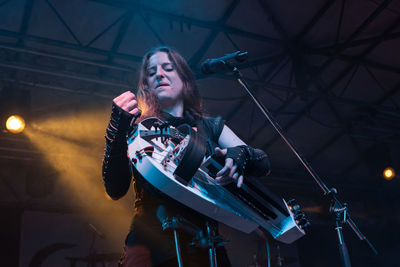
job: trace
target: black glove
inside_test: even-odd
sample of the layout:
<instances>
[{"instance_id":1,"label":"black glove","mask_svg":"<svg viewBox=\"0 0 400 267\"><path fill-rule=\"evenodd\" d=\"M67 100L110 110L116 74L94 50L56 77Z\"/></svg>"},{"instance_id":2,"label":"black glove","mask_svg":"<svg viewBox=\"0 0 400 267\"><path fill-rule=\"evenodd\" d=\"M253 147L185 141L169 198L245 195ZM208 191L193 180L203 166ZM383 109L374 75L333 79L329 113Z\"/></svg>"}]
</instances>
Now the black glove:
<instances>
[{"instance_id":1,"label":"black glove","mask_svg":"<svg viewBox=\"0 0 400 267\"><path fill-rule=\"evenodd\" d=\"M225 157L233 159L234 163L237 167L237 172L241 175L243 174L246 167L246 165L249 159L249 157L248 153L246 149L246 146L242 145L242 146L231 147L227 148L227 152Z\"/></svg>"},{"instance_id":2,"label":"black glove","mask_svg":"<svg viewBox=\"0 0 400 267\"><path fill-rule=\"evenodd\" d=\"M267 156L264 151L259 149L255 149L249 146L241 145L242 146L231 147L227 148L226 158L232 158L236 166L237 164L237 169L240 174L248 175L257 177L269 174L270 170L270 163Z\"/></svg>"}]
</instances>

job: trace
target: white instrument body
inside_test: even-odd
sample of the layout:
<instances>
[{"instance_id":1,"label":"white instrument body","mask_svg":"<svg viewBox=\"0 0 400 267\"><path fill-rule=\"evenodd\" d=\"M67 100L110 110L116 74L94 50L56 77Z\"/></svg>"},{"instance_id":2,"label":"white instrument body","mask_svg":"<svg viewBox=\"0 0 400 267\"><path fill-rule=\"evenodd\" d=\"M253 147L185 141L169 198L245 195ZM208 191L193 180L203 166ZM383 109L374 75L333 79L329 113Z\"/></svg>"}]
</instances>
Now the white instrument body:
<instances>
[{"instance_id":1,"label":"white instrument body","mask_svg":"<svg viewBox=\"0 0 400 267\"><path fill-rule=\"evenodd\" d=\"M174 173L179 164L178 160L179 156L179 144L174 144L169 140L162 140L161 137L150 139L144 135L149 132L157 132L156 128L147 128L142 124L144 120L138 127L134 134L128 139L128 154L134 168L152 185L167 195L198 212L243 232L249 233L259 228L266 230L276 239L285 243L291 243L304 235L304 230L297 225L289 208L284 200L283 201L287 209L289 216L286 216L275 207L264 200L259 200L272 211L277 214L276 218L272 218L266 219L258 212L222 186L216 183L203 168L199 168L191 180L187 183L182 183L181 177L177 177ZM207 166L211 158L203 160L202 166ZM188 135L180 143L188 142ZM146 120L157 120L155 117ZM171 125L169 129L175 129Z\"/></svg>"}]
</instances>

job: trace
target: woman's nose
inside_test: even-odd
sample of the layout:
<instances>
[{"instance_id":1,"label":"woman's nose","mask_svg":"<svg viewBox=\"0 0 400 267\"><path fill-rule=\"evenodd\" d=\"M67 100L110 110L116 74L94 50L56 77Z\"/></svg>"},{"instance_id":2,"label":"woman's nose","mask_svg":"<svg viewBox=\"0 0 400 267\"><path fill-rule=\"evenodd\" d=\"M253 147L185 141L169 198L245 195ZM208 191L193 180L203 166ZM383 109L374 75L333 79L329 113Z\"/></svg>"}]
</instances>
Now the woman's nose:
<instances>
[{"instance_id":1,"label":"woman's nose","mask_svg":"<svg viewBox=\"0 0 400 267\"><path fill-rule=\"evenodd\" d=\"M162 67L161 66L157 68L156 77L158 79L164 77L165 77L165 73Z\"/></svg>"}]
</instances>

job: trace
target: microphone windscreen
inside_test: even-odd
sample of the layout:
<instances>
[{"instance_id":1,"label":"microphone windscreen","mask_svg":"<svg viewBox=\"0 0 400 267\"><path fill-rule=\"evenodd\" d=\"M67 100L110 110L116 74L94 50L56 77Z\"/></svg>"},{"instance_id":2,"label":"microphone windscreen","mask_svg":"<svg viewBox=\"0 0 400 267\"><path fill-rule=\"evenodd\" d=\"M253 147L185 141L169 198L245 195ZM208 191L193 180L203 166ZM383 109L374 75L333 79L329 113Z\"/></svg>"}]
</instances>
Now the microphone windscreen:
<instances>
[{"instance_id":1,"label":"microphone windscreen","mask_svg":"<svg viewBox=\"0 0 400 267\"><path fill-rule=\"evenodd\" d=\"M206 74L210 74L214 73L210 68L210 59L208 59L201 64L201 69L202 73Z\"/></svg>"}]
</instances>

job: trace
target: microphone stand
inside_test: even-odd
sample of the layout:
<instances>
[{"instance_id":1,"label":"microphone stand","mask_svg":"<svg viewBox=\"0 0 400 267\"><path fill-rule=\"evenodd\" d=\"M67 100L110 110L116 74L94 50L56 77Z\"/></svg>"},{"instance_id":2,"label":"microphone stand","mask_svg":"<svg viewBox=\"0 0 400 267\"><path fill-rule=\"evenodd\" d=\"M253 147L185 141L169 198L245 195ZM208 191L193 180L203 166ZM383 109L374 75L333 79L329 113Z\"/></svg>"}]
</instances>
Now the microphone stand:
<instances>
[{"instance_id":1,"label":"microphone stand","mask_svg":"<svg viewBox=\"0 0 400 267\"><path fill-rule=\"evenodd\" d=\"M225 61L225 65L232 71L237 80L243 87L276 131L306 169L323 192L324 195L330 203L329 212L335 216L335 229L338 235L338 240L341 259L344 267L349 267L351 266L349 254L344 239L342 229L342 225L347 223L360 240L365 242L375 255L377 255L377 251L370 241L366 237L358 228L354 221L352 220L348 211L346 203L343 204L337 197L337 191L334 187L329 189L323 181L314 170L306 159L300 154L291 141L284 136L282 129L265 106L257 99L240 72L237 67L232 65Z\"/></svg>"}]
</instances>

